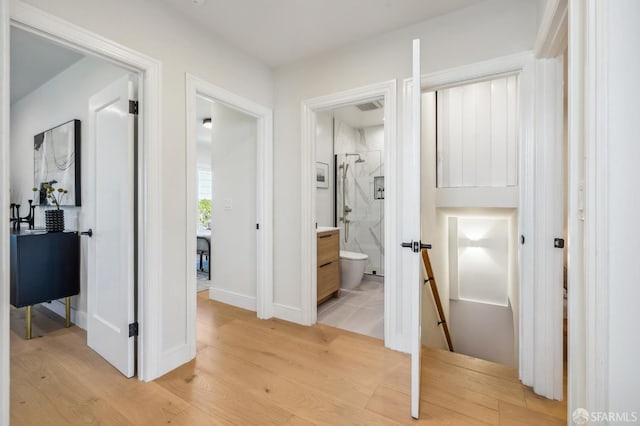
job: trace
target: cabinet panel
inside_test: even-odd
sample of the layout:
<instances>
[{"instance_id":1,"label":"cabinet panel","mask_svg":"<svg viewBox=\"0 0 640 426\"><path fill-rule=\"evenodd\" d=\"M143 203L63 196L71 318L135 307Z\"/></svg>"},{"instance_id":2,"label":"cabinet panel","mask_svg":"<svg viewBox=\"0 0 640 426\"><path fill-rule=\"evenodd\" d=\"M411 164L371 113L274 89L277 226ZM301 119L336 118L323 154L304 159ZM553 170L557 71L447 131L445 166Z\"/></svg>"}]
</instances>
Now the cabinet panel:
<instances>
[{"instance_id":1,"label":"cabinet panel","mask_svg":"<svg viewBox=\"0 0 640 426\"><path fill-rule=\"evenodd\" d=\"M317 244L317 260L318 266L320 266L339 259L339 253L340 249L339 244L339 231L329 231L329 232L318 233Z\"/></svg>"},{"instance_id":2,"label":"cabinet panel","mask_svg":"<svg viewBox=\"0 0 640 426\"><path fill-rule=\"evenodd\" d=\"M340 284L339 255L340 251L339 234L339 230L330 230L332 231L318 232L317 237L317 302L320 303L334 294L339 297Z\"/></svg>"},{"instance_id":3,"label":"cabinet panel","mask_svg":"<svg viewBox=\"0 0 640 426\"><path fill-rule=\"evenodd\" d=\"M37 304L78 294L80 289L80 264L79 256L80 246L79 235L75 233L60 232L60 233L26 234L12 234L10 244L11 248L10 255L11 262L10 303L17 308Z\"/></svg>"},{"instance_id":4,"label":"cabinet panel","mask_svg":"<svg viewBox=\"0 0 640 426\"><path fill-rule=\"evenodd\" d=\"M339 261L335 261L318 267L318 276L317 283L318 281L317 296L318 302L322 301L333 293L339 291L340 287L340 280Z\"/></svg>"}]
</instances>

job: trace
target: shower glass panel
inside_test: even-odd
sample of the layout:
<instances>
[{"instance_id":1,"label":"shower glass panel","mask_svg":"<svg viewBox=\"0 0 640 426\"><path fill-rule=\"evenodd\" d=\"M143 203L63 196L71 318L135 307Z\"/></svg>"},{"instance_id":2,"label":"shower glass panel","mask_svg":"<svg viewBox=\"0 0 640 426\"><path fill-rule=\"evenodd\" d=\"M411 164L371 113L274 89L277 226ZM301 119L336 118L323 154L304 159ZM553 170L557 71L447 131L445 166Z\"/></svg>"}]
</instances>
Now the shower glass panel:
<instances>
[{"instance_id":1,"label":"shower glass panel","mask_svg":"<svg viewBox=\"0 0 640 426\"><path fill-rule=\"evenodd\" d=\"M337 155L337 214L341 237L340 246L341 250L363 253L368 255L368 264L364 273L384 276L384 188L381 188L382 179L375 179L384 176L382 151L366 151L368 152L341 153Z\"/></svg>"}]
</instances>

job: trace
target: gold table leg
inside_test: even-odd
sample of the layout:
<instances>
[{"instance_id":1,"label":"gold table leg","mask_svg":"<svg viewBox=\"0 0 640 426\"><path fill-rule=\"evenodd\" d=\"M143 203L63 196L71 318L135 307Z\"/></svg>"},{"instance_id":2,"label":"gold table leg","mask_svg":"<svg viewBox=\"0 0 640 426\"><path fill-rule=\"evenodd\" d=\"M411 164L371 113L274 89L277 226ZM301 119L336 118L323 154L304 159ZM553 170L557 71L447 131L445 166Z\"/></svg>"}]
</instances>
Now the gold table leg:
<instances>
[{"instance_id":1,"label":"gold table leg","mask_svg":"<svg viewBox=\"0 0 640 426\"><path fill-rule=\"evenodd\" d=\"M65 300L65 317L66 321L65 325L68 329L71 325L70 311L71 311L70 297L66 297Z\"/></svg>"},{"instance_id":2,"label":"gold table leg","mask_svg":"<svg viewBox=\"0 0 640 426\"><path fill-rule=\"evenodd\" d=\"M31 311L32 305L31 307L30 305L26 307L26 339L29 340L32 338L32 332L31 315Z\"/></svg>"}]
</instances>

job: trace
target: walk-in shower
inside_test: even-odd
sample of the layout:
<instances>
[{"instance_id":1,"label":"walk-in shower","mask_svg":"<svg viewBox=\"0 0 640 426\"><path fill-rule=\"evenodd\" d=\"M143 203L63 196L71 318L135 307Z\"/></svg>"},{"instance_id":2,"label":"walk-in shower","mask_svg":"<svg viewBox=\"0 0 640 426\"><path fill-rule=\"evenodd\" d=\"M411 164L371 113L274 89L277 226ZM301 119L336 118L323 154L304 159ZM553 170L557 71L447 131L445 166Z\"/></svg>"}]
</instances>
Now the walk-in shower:
<instances>
[{"instance_id":1,"label":"walk-in shower","mask_svg":"<svg viewBox=\"0 0 640 426\"><path fill-rule=\"evenodd\" d=\"M344 153L345 160L341 163L339 167L341 175L341 184L342 192L341 197L342 203L342 215L339 220L344 224L344 230L343 237L346 244L349 240L349 231L351 220L349 219L349 215L353 210L347 203L346 193L347 187L346 181L349 168L349 164L347 161L350 156L358 156L354 164L363 163L366 161L357 153Z\"/></svg>"},{"instance_id":2,"label":"walk-in shower","mask_svg":"<svg viewBox=\"0 0 640 426\"><path fill-rule=\"evenodd\" d=\"M341 229L341 249L344 250L367 254L369 258L369 264L364 272L372 274L383 275L383 255L384 251L383 236L383 228L384 194L380 179L383 175L382 151L355 152L340 153L336 155L337 173L337 207L338 225Z\"/></svg>"}]
</instances>

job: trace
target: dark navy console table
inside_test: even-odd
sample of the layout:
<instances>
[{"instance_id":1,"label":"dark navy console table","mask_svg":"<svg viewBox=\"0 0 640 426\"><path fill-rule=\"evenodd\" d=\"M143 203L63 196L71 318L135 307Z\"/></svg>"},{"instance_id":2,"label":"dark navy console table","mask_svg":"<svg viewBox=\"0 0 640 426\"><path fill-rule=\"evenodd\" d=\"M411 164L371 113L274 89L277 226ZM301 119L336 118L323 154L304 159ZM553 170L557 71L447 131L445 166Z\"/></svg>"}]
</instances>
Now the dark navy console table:
<instances>
[{"instance_id":1,"label":"dark navy console table","mask_svg":"<svg viewBox=\"0 0 640 426\"><path fill-rule=\"evenodd\" d=\"M26 338L31 339L31 306L37 304L65 298L66 310L66 326L70 327L70 297L79 294L80 286L80 235L76 232L60 232L50 233L43 231L21 231L11 231L10 240L10 303L17 308L26 307Z\"/></svg>"}]
</instances>

